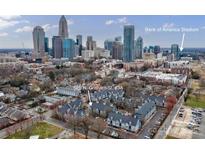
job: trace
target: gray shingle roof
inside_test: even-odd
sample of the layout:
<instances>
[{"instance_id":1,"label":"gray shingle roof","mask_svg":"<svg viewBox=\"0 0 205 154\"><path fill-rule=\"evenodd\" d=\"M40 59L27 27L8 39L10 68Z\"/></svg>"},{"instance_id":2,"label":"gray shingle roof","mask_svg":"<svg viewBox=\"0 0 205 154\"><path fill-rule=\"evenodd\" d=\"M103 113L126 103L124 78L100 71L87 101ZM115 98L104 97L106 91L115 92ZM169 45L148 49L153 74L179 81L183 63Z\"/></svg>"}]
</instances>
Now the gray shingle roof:
<instances>
[{"instance_id":1,"label":"gray shingle roof","mask_svg":"<svg viewBox=\"0 0 205 154\"><path fill-rule=\"evenodd\" d=\"M59 107L58 108L58 114L62 116L66 115L64 114L69 114L79 116L83 116L85 115L85 111L81 108L82 102L82 100L81 99L77 99L75 100L70 103L65 104Z\"/></svg>"},{"instance_id":2,"label":"gray shingle roof","mask_svg":"<svg viewBox=\"0 0 205 154\"><path fill-rule=\"evenodd\" d=\"M127 124L132 126L136 126L139 120L138 118L135 118L131 116L127 116L122 114L118 112L112 112L108 114L108 119L112 121L120 121L118 122L126 124L127 122Z\"/></svg>"},{"instance_id":3,"label":"gray shingle roof","mask_svg":"<svg viewBox=\"0 0 205 154\"><path fill-rule=\"evenodd\" d=\"M137 117L140 119L142 119L156 106L154 101L147 99L146 99L142 105L137 111L135 115Z\"/></svg>"},{"instance_id":4,"label":"gray shingle roof","mask_svg":"<svg viewBox=\"0 0 205 154\"><path fill-rule=\"evenodd\" d=\"M111 106L107 104L103 103L97 103L93 102L91 106L90 105L91 109L96 110L96 109L102 111L110 111L114 110L114 107Z\"/></svg>"},{"instance_id":5,"label":"gray shingle roof","mask_svg":"<svg viewBox=\"0 0 205 154\"><path fill-rule=\"evenodd\" d=\"M123 89L103 89L105 90L96 91L93 93L91 93L91 100L95 100L95 99L99 100L107 98L108 98L112 99L111 98L115 99L123 97L124 93Z\"/></svg>"}]
</instances>

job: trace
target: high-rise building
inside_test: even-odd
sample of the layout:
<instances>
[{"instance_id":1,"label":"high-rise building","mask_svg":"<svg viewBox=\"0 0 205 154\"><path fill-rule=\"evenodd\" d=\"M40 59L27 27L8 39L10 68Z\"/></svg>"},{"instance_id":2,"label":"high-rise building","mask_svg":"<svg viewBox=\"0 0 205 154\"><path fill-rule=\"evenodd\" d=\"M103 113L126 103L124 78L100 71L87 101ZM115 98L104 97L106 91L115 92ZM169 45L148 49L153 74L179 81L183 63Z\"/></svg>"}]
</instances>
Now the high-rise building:
<instances>
[{"instance_id":1,"label":"high-rise building","mask_svg":"<svg viewBox=\"0 0 205 154\"><path fill-rule=\"evenodd\" d=\"M76 44L78 45L82 45L82 35L77 35L76 38Z\"/></svg>"},{"instance_id":2,"label":"high-rise building","mask_svg":"<svg viewBox=\"0 0 205 154\"><path fill-rule=\"evenodd\" d=\"M146 45L144 48L144 53L148 53L148 47Z\"/></svg>"},{"instance_id":3,"label":"high-rise building","mask_svg":"<svg viewBox=\"0 0 205 154\"><path fill-rule=\"evenodd\" d=\"M45 52L49 53L49 41L48 37L46 37L44 38L45 48Z\"/></svg>"},{"instance_id":4,"label":"high-rise building","mask_svg":"<svg viewBox=\"0 0 205 154\"><path fill-rule=\"evenodd\" d=\"M135 42L135 58L142 59L143 57L143 39L140 35Z\"/></svg>"},{"instance_id":5,"label":"high-rise building","mask_svg":"<svg viewBox=\"0 0 205 154\"><path fill-rule=\"evenodd\" d=\"M115 36L115 41L120 42L122 42L122 37L121 36L117 36L116 38Z\"/></svg>"},{"instance_id":6,"label":"high-rise building","mask_svg":"<svg viewBox=\"0 0 205 154\"><path fill-rule=\"evenodd\" d=\"M117 59L122 60L123 46L124 45L120 42L115 41L113 42L112 51L113 51L112 56L113 59Z\"/></svg>"},{"instance_id":7,"label":"high-rise building","mask_svg":"<svg viewBox=\"0 0 205 154\"><path fill-rule=\"evenodd\" d=\"M92 48L92 44L93 40L92 36L87 36L86 49L89 50L94 50Z\"/></svg>"},{"instance_id":8,"label":"high-rise building","mask_svg":"<svg viewBox=\"0 0 205 154\"><path fill-rule=\"evenodd\" d=\"M157 55L160 51L160 46L159 45L155 45L154 48L154 53Z\"/></svg>"},{"instance_id":9,"label":"high-rise building","mask_svg":"<svg viewBox=\"0 0 205 154\"><path fill-rule=\"evenodd\" d=\"M33 44L34 48L33 53L33 57L36 59L42 58L44 56L45 52L45 33L43 28L39 26L36 26L33 30Z\"/></svg>"},{"instance_id":10,"label":"high-rise building","mask_svg":"<svg viewBox=\"0 0 205 154\"><path fill-rule=\"evenodd\" d=\"M96 41L92 41L92 50L95 50L97 48L97 44Z\"/></svg>"},{"instance_id":11,"label":"high-rise building","mask_svg":"<svg viewBox=\"0 0 205 154\"><path fill-rule=\"evenodd\" d=\"M72 39L64 39L63 42L63 57L66 58L73 59L73 58L75 55L75 41Z\"/></svg>"},{"instance_id":12,"label":"high-rise building","mask_svg":"<svg viewBox=\"0 0 205 154\"><path fill-rule=\"evenodd\" d=\"M149 46L148 51L148 53L153 53L154 51L154 46Z\"/></svg>"},{"instance_id":13,"label":"high-rise building","mask_svg":"<svg viewBox=\"0 0 205 154\"><path fill-rule=\"evenodd\" d=\"M179 45L177 44L172 44L171 47L171 53L175 55L174 56L175 60L179 60L180 59L179 50L180 52Z\"/></svg>"},{"instance_id":14,"label":"high-rise building","mask_svg":"<svg viewBox=\"0 0 205 154\"><path fill-rule=\"evenodd\" d=\"M109 50L112 57L113 50L112 52L112 50L113 42L115 41L111 40L105 40L104 43L104 48L105 50Z\"/></svg>"},{"instance_id":15,"label":"high-rise building","mask_svg":"<svg viewBox=\"0 0 205 154\"><path fill-rule=\"evenodd\" d=\"M82 53L82 58L85 60L89 60L95 57L95 51L93 50L83 50Z\"/></svg>"},{"instance_id":16,"label":"high-rise building","mask_svg":"<svg viewBox=\"0 0 205 154\"><path fill-rule=\"evenodd\" d=\"M82 56L82 47L83 49L82 40L82 35L77 35L76 38L76 43L79 47L79 51L78 55L81 56Z\"/></svg>"},{"instance_id":17,"label":"high-rise building","mask_svg":"<svg viewBox=\"0 0 205 154\"><path fill-rule=\"evenodd\" d=\"M62 58L63 54L63 39L59 36L53 36L52 41L52 45L53 57L56 58Z\"/></svg>"},{"instance_id":18,"label":"high-rise building","mask_svg":"<svg viewBox=\"0 0 205 154\"><path fill-rule=\"evenodd\" d=\"M124 28L124 44L123 48L124 46L123 53L123 61L128 62L130 62L134 60L134 33L135 35L134 25L125 25Z\"/></svg>"},{"instance_id":19,"label":"high-rise building","mask_svg":"<svg viewBox=\"0 0 205 154\"><path fill-rule=\"evenodd\" d=\"M93 40L92 36L87 36L86 47L87 50L95 50L97 45L96 46L96 41L93 41Z\"/></svg>"},{"instance_id":20,"label":"high-rise building","mask_svg":"<svg viewBox=\"0 0 205 154\"><path fill-rule=\"evenodd\" d=\"M68 28L67 21L65 17L66 16L61 16L59 23L59 36L64 39L67 38L68 38Z\"/></svg>"},{"instance_id":21,"label":"high-rise building","mask_svg":"<svg viewBox=\"0 0 205 154\"><path fill-rule=\"evenodd\" d=\"M75 43L74 48L74 57L78 56L82 56L80 54L80 46ZM82 53L81 52L81 54L82 54Z\"/></svg>"}]
</instances>

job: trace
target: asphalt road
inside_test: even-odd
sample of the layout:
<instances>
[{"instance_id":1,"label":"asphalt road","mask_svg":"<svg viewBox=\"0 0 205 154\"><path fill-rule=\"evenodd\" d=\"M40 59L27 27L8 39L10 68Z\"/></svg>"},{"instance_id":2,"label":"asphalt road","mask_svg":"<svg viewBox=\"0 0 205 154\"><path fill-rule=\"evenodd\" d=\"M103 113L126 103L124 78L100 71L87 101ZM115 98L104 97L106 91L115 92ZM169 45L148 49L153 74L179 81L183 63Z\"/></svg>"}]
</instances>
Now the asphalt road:
<instances>
[{"instance_id":1,"label":"asphalt road","mask_svg":"<svg viewBox=\"0 0 205 154\"><path fill-rule=\"evenodd\" d=\"M156 123L156 122L160 117L163 112L162 108L161 110L160 108L153 117L147 122L146 123L143 127L141 131L139 133L137 137L139 139L144 139L144 136L149 136L148 133L149 129L153 128L155 123Z\"/></svg>"}]
</instances>

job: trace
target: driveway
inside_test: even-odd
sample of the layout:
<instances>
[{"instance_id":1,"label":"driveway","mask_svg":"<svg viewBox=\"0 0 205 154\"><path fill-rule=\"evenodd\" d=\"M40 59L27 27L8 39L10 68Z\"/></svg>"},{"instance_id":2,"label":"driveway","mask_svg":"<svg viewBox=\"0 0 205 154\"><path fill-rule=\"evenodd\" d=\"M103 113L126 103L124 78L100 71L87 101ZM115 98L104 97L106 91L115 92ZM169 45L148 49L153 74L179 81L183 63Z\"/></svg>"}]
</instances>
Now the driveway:
<instances>
[{"instance_id":1,"label":"driveway","mask_svg":"<svg viewBox=\"0 0 205 154\"><path fill-rule=\"evenodd\" d=\"M148 132L149 130L149 129L153 128L155 124L160 117L161 115L164 111L163 109L158 109L156 113L150 120L146 122L142 129L139 133L137 138L140 139L144 139L144 136L149 136Z\"/></svg>"}]
</instances>

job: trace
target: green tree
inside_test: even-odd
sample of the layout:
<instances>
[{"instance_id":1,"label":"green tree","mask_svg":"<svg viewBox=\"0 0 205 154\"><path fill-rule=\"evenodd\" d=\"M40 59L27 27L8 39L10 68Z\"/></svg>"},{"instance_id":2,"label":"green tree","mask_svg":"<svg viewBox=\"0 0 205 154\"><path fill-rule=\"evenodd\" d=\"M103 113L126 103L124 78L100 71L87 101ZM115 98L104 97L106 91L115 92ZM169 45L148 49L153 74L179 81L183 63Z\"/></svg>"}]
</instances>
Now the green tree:
<instances>
[{"instance_id":1,"label":"green tree","mask_svg":"<svg viewBox=\"0 0 205 154\"><path fill-rule=\"evenodd\" d=\"M54 81L55 81L55 76L54 72L50 71L48 75L51 80Z\"/></svg>"}]
</instances>

